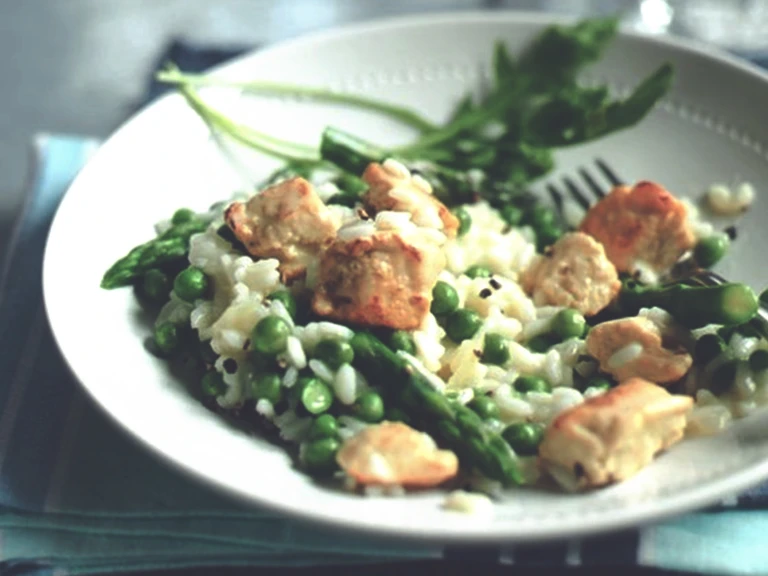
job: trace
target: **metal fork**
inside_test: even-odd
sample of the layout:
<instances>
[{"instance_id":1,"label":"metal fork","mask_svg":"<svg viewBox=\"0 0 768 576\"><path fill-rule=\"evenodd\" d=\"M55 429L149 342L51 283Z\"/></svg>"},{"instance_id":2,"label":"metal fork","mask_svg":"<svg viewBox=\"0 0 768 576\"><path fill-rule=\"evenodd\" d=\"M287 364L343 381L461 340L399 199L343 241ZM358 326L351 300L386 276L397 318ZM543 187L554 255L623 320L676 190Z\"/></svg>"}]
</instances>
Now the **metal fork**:
<instances>
[{"instance_id":1,"label":"metal fork","mask_svg":"<svg viewBox=\"0 0 768 576\"><path fill-rule=\"evenodd\" d=\"M597 177L586 167L582 167L577 170L577 176L563 176L561 188L552 182L546 183L546 189L552 200L559 214L565 219L564 208L566 195L586 211L590 208L593 203L605 197L612 188L626 184L626 181L619 177L616 171L612 168L602 159L598 158L594 161L598 172L611 188L602 186L599 182L601 178ZM693 285L706 286L712 286L728 283L727 279L716 273L698 266L692 256L689 255L678 262L662 280L664 284L682 282ZM752 322L754 326L764 337L768 338L768 309L761 304L755 317ZM583 182L581 187L578 182Z\"/></svg>"}]
</instances>

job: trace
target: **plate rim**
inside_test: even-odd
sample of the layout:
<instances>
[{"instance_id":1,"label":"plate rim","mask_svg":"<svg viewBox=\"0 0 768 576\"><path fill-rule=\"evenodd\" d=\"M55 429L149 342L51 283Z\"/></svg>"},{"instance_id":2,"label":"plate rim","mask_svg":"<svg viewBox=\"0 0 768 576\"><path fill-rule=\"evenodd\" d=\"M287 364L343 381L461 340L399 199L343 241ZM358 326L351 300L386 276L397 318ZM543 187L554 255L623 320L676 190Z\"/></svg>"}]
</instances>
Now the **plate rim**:
<instances>
[{"instance_id":1,"label":"plate rim","mask_svg":"<svg viewBox=\"0 0 768 576\"><path fill-rule=\"evenodd\" d=\"M373 522L336 520L323 513L300 510L300 506L277 503L234 488L193 468L153 444L116 416L103 404L96 390L79 377L67 354L63 327L55 321L56 317L49 294L53 287L50 241L63 225L61 219L62 208L72 196L70 192L78 186L87 165L71 183L57 208L47 235L42 269L43 303L54 340L70 374L98 408L133 440L187 476L235 499L246 506L261 506L311 525L330 527L340 531L353 531L372 536L399 541L431 543L547 541L602 533L621 528L637 528L712 504L728 494L747 489L768 478L768 458L728 477L729 490L725 491L720 486L724 480L715 481L691 494L679 494L661 510L658 504L648 503L638 509L630 507L631 513L621 512L577 528L538 531L532 527L528 534L508 533L499 527L463 534L448 532L426 533L418 529L377 527ZM452 23L460 21L478 23L503 21L512 25L526 24L542 26L575 22L578 18L561 14L507 10L486 11L466 10L388 17L335 26L282 40L259 49L254 49L211 68L206 72L216 74L240 66L246 61L260 55L350 36L361 35L377 30ZM768 72L748 61L698 41L670 36L653 36L621 27L620 35L644 43L662 46L734 68L768 85ZM132 114L107 137L87 164L96 163L119 135L137 119L160 106L170 106L169 101L180 97L174 93L169 93Z\"/></svg>"}]
</instances>

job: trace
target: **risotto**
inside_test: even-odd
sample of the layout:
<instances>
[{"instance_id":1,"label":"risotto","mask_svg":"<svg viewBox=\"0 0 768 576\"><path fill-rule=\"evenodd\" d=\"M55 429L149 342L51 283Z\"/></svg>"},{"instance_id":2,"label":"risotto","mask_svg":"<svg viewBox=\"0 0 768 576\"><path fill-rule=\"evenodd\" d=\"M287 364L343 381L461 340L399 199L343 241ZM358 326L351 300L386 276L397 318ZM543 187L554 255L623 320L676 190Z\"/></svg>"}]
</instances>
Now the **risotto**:
<instances>
[{"instance_id":1,"label":"risotto","mask_svg":"<svg viewBox=\"0 0 768 576\"><path fill-rule=\"evenodd\" d=\"M409 490L445 488L447 509L488 508L478 493L498 494L503 488L549 482L571 491L595 489L628 479L687 436L715 434L768 401L768 345L758 316L760 299L750 287L737 283L704 285L694 279L726 255L731 237L703 220L697 207L650 180L616 187L591 206L561 200L553 210L525 188L553 168L552 149L585 142L635 125L671 86L672 66L662 65L623 100L610 100L608 87L578 85L577 71L597 59L617 28L616 20L594 20L548 28L516 60L499 44L494 55L494 86L480 102L468 96L444 126L437 126L407 109L337 94L331 99L380 111L421 131L422 137L392 153L330 127L324 132L319 151L260 134L209 108L180 71L170 68L162 78L177 84L192 108L214 129L289 163L252 194L239 194L201 214L184 208L156 226L157 237L135 248L106 271L101 287L133 286L141 302L156 313L152 350L159 356L188 367L196 384L192 389L206 406L282 443L303 472L365 494L397 496ZM747 183L732 193L719 184L707 193L708 206L718 214L736 215L747 209L756 195Z\"/></svg>"},{"instance_id":2,"label":"risotto","mask_svg":"<svg viewBox=\"0 0 768 576\"><path fill-rule=\"evenodd\" d=\"M405 489L460 485L489 493L505 484L532 484L550 477L569 490L597 487L629 477L685 435L713 434L767 402L768 342L749 328L754 306L735 324L710 323L694 328L658 306L642 306L630 314L621 297L637 289L664 291L654 284L638 284L639 271L624 267L626 247L605 246L583 230L601 226L599 209L630 189L617 189L576 222L580 229L565 233L542 251L536 246L537 211L515 225L483 200L448 211L433 197L430 186L397 161L387 160L367 180L371 186L356 207L327 204L329 185L292 178L279 181L252 197L217 206L207 214L187 214L183 219L206 223L189 238L188 267L178 272L155 323L155 339L160 355L186 354L201 370L201 397L215 410L255 421L275 431L310 474L338 476L343 486L364 488L367 494L396 494ZM646 269L657 279L674 262L715 234L690 203L679 202L658 185L639 183L631 191L669 200L662 210L680 210L680 218L649 225L644 233L665 234L679 243L650 249L641 234L633 240ZM255 251L274 251L276 257L253 255L254 221L273 237L302 210L327 223L333 238L302 253L300 275L294 272L304 229L285 234L275 246L257 247ZM389 194L410 201L377 211L367 198L385 180ZM363 242L363 248L347 260L328 257ZM452 443L449 423L460 433L477 436ZM365 358L372 342L385 352L379 359ZM331 309L316 304L324 282ZM233 207L251 209L251 214L233 222ZM333 299L346 290L345 281L362 294ZM152 293L152 275L145 277L140 293ZM461 492L454 492L447 503L470 502ZM482 443L504 450L484 454ZM622 463L605 451L622 450ZM418 392L407 397L415 377ZM375 244L381 236L398 242Z\"/></svg>"}]
</instances>

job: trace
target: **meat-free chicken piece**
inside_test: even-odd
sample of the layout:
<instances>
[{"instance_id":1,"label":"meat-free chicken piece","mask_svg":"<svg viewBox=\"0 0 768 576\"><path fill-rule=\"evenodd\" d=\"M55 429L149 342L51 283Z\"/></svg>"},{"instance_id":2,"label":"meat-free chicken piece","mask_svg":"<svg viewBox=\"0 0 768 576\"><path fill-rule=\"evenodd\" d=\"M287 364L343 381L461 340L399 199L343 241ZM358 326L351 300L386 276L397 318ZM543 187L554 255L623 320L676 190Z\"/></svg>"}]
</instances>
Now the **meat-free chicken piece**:
<instances>
[{"instance_id":1,"label":"meat-free chicken piece","mask_svg":"<svg viewBox=\"0 0 768 576\"><path fill-rule=\"evenodd\" d=\"M284 181L266 189L253 197L246 203L234 202L225 211L225 222L244 245L251 255L261 258L277 258L280 263L280 271L284 281L289 281L303 276L308 264L330 245L336 235L337 223L310 183L302 178L298 177Z\"/></svg>"},{"instance_id":2,"label":"meat-free chicken piece","mask_svg":"<svg viewBox=\"0 0 768 576\"><path fill-rule=\"evenodd\" d=\"M588 211L579 229L592 236L604 245L607 256L620 272L634 272L637 266L646 265L659 274L672 267L684 253L693 248L696 239L688 220L686 206L663 187L653 182L644 181L637 183L634 187L624 186L617 187Z\"/></svg>"},{"instance_id":3,"label":"meat-free chicken piece","mask_svg":"<svg viewBox=\"0 0 768 576\"><path fill-rule=\"evenodd\" d=\"M563 306L573 308L585 315L594 315L609 305L619 292L621 287L616 269L606 256L603 246L588 235L578 232L564 235L530 266L521 277L524 290L531 295L535 304L539 306Z\"/></svg>"},{"instance_id":4,"label":"meat-free chicken piece","mask_svg":"<svg viewBox=\"0 0 768 576\"><path fill-rule=\"evenodd\" d=\"M319 315L342 322L407 330L414 330L421 326L430 309L433 287L439 274L445 266L445 256L437 244L422 239L417 235L406 236L396 231L377 231L371 234L345 238L342 232L322 256L312 303L313 310Z\"/></svg>"},{"instance_id":5,"label":"meat-free chicken piece","mask_svg":"<svg viewBox=\"0 0 768 576\"><path fill-rule=\"evenodd\" d=\"M439 449L428 435L399 422L385 422L366 428L345 442L337 454L337 462L344 471L358 483L363 485L394 486L421 488L436 486L455 476L458 471L458 460L454 452Z\"/></svg>"},{"instance_id":6,"label":"meat-free chicken piece","mask_svg":"<svg viewBox=\"0 0 768 576\"><path fill-rule=\"evenodd\" d=\"M677 381L687 373L692 364L692 357L682 346L664 334L657 324L645 317L639 316L610 321L599 324L590 330L586 339L587 352L599 361L601 370L610 374L620 381L635 377L643 378L661 384Z\"/></svg>"},{"instance_id":7,"label":"meat-free chicken piece","mask_svg":"<svg viewBox=\"0 0 768 576\"><path fill-rule=\"evenodd\" d=\"M411 212L413 222L419 226L439 229L449 237L455 237L459 226L459 221L442 202L435 197L428 182L422 178L412 176L406 167L397 162L389 160L382 164L370 163L361 177L370 187L363 198L366 209L372 213L386 211Z\"/></svg>"},{"instance_id":8,"label":"meat-free chicken piece","mask_svg":"<svg viewBox=\"0 0 768 576\"><path fill-rule=\"evenodd\" d=\"M547 429L539 449L539 458L543 468L563 487L573 491L586 488L592 488L627 479L649 464L657 454L682 439L693 400L690 396L674 395L657 385L639 378L631 378L601 396L590 399L558 416Z\"/></svg>"}]
</instances>

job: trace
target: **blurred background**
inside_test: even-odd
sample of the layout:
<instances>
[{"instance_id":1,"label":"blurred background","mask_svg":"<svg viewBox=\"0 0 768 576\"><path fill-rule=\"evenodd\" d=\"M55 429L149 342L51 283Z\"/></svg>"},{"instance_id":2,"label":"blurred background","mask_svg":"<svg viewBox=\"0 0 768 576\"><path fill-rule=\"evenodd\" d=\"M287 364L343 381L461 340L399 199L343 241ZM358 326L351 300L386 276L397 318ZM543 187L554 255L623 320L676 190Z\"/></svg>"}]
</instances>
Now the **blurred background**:
<instances>
[{"instance_id":1,"label":"blurred background","mask_svg":"<svg viewBox=\"0 0 768 576\"><path fill-rule=\"evenodd\" d=\"M0 0L0 195L0 250L6 245L9 228L23 200L24 183L29 167L31 137L38 132L59 132L106 137L144 100L152 70L174 40L221 48L257 47L330 26L390 16L450 10L506 10L549 11L584 17L621 12L626 27L652 34L670 33L691 36L738 51L760 51L768 41L768 0Z\"/></svg>"}]
</instances>

